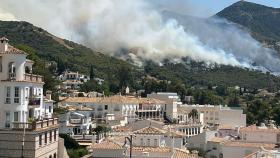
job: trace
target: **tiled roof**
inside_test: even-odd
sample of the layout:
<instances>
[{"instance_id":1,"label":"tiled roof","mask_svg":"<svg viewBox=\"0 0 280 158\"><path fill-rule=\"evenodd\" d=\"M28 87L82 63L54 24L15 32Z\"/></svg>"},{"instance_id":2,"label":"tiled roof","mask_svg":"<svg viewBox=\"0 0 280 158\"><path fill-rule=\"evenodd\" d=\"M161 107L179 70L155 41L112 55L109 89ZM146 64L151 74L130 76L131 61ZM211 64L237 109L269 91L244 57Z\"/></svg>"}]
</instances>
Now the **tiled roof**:
<instances>
[{"instance_id":1,"label":"tiled roof","mask_svg":"<svg viewBox=\"0 0 280 158\"><path fill-rule=\"evenodd\" d=\"M109 140L106 140L100 143L93 144L92 147L94 149L122 149L122 146L114 142Z\"/></svg>"},{"instance_id":2,"label":"tiled roof","mask_svg":"<svg viewBox=\"0 0 280 158\"><path fill-rule=\"evenodd\" d=\"M228 139L218 137L214 137L208 141L218 143L220 143L228 141Z\"/></svg>"},{"instance_id":3,"label":"tiled roof","mask_svg":"<svg viewBox=\"0 0 280 158\"><path fill-rule=\"evenodd\" d=\"M251 126L241 128L240 131L241 132L260 132L275 133L280 133L280 129L274 128L265 128L259 127L255 125L251 125Z\"/></svg>"},{"instance_id":4,"label":"tiled roof","mask_svg":"<svg viewBox=\"0 0 280 158\"><path fill-rule=\"evenodd\" d=\"M188 150L176 149L175 148L174 153L172 157L173 158L198 158L198 155L196 154L190 154Z\"/></svg>"},{"instance_id":5,"label":"tiled roof","mask_svg":"<svg viewBox=\"0 0 280 158\"><path fill-rule=\"evenodd\" d=\"M130 96L126 96L114 95L115 96L105 97L95 97L91 98L87 97L75 97L63 98L63 101L66 102L72 102L89 103L94 103L111 104L117 103L122 104L140 104L138 103L147 104L153 104L157 103L161 104L165 103L162 101L157 99L143 98L139 98Z\"/></svg>"},{"instance_id":6,"label":"tiled roof","mask_svg":"<svg viewBox=\"0 0 280 158\"><path fill-rule=\"evenodd\" d=\"M182 137L187 136L184 133L172 130L166 130L160 129L152 126L148 126L150 127L147 127L140 129L136 131L134 131L134 134L138 134L153 135L162 135L169 136L178 137Z\"/></svg>"},{"instance_id":7,"label":"tiled roof","mask_svg":"<svg viewBox=\"0 0 280 158\"><path fill-rule=\"evenodd\" d=\"M88 107L78 106L67 106L66 109L68 109L70 111L75 111L77 110L82 111L92 111L93 109Z\"/></svg>"},{"instance_id":8,"label":"tiled roof","mask_svg":"<svg viewBox=\"0 0 280 158\"><path fill-rule=\"evenodd\" d=\"M273 149L277 146L275 144L271 143L254 143L250 142L238 141L229 141L225 143L224 142L224 146L231 147L242 147L247 148L245 147L252 148L260 148L262 147L266 149Z\"/></svg>"},{"instance_id":9,"label":"tiled roof","mask_svg":"<svg viewBox=\"0 0 280 158\"><path fill-rule=\"evenodd\" d=\"M2 54L20 54L29 55L23 51L13 47L14 46L8 45L8 49L4 52L0 52Z\"/></svg>"},{"instance_id":10,"label":"tiled roof","mask_svg":"<svg viewBox=\"0 0 280 158\"><path fill-rule=\"evenodd\" d=\"M166 131L159 129L155 127L149 126L150 127L146 127L141 129L134 132L134 134L140 134L155 135L163 135L167 132Z\"/></svg>"},{"instance_id":11,"label":"tiled roof","mask_svg":"<svg viewBox=\"0 0 280 158\"><path fill-rule=\"evenodd\" d=\"M148 152L164 152L168 153L171 152L171 149L166 147L133 147L133 151Z\"/></svg>"}]
</instances>

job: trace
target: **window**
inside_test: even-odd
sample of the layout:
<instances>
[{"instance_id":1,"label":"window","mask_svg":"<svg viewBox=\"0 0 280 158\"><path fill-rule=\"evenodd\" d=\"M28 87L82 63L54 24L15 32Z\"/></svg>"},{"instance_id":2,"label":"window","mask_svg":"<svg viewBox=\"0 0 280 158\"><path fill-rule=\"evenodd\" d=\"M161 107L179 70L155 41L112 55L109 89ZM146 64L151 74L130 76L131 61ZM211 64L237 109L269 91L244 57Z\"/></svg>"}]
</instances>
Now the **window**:
<instances>
[{"instance_id":1,"label":"window","mask_svg":"<svg viewBox=\"0 0 280 158\"><path fill-rule=\"evenodd\" d=\"M2 72L2 56L0 56L0 72Z\"/></svg>"},{"instance_id":2,"label":"window","mask_svg":"<svg viewBox=\"0 0 280 158\"><path fill-rule=\"evenodd\" d=\"M52 106L49 106L49 113L53 112L52 111Z\"/></svg>"},{"instance_id":3,"label":"window","mask_svg":"<svg viewBox=\"0 0 280 158\"><path fill-rule=\"evenodd\" d=\"M280 134L277 134L277 142L280 142Z\"/></svg>"},{"instance_id":4,"label":"window","mask_svg":"<svg viewBox=\"0 0 280 158\"><path fill-rule=\"evenodd\" d=\"M6 87L6 95L5 104L11 104L11 87Z\"/></svg>"},{"instance_id":5,"label":"window","mask_svg":"<svg viewBox=\"0 0 280 158\"><path fill-rule=\"evenodd\" d=\"M141 147L142 146L144 146L144 142L142 137L140 140Z\"/></svg>"},{"instance_id":6,"label":"window","mask_svg":"<svg viewBox=\"0 0 280 158\"><path fill-rule=\"evenodd\" d=\"M56 154L55 152L53 158L56 158Z\"/></svg>"},{"instance_id":7,"label":"window","mask_svg":"<svg viewBox=\"0 0 280 158\"><path fill-rule=\"evenodd\" d=\"M55 129L54 132L54 141L56 141L57 133Z\"/></svg>"},{"instance_id":8,"label":"window","mask_svg":"<svg viewBox=\"0 0 280 158\"><path fill-rule=\"evenodd\" d=\"M19 112L14 112L14 121L17 122L19 121Z\"/></svg>"},{"instance_id":9,"label":"window","mask_svg":"<svg viewBox=\"0 0 280 158\"><path fill-rule=\"evenodd\" d=\"M49 136L49 141L52 142L52 131L50 131Z\"/></svg>"},{"instance_id":10,"label":"window","mask_svg":"<svg viewBox=\"0 0 280 158\"><path fill-rule=\"evenodd\" d=\"M15 87L14 90L14 103L19 103L20 89L19 87Z\"/></svg>"},{"instance_id":11,"label":"window","mask_svg":"<svg viewBox=\"0 0 280 158\"><path fill-rule=\"evenodd\" d=\"M6 112L6 118L5 127L8 128L10 127L10 112Z\"/></svg>"},{"instance_id":12,"label":"window","mask_svg":"<svg viewBox=\"0 0 280 158\"><path fill-rule=\"evenodd\" d=\"M147 146L150 146L150 139L147 139Z\"/></svg>"},{"instance_id":13,"label":"window","mask_svg":"<svg viewBox=\"0 0 280 158\"><path fill-rule=\"evenodd\" d=\"M39 146L42 146L42 134L40 134L39 137Z\"/></svg>"},{"instance_id":14,"label":"window","mask_svg":"<svg viewBox=\"0 0 280 158\"><path fill-rule=\"evenodd\" d=\"M154 139L154 146L156 147L158 144L158 140L156 139Z\"/></svg>"},{"instance_id":15,"label":"window","mask_svg":"<svg viewBox=\"0 0 280 158\"><path fill-rule=\"evenodd\" d=\"M108 110L108 105L105 105L105 110Z\"/></svg>"},{"instance_id":16,"label":"window","mask_svg":"<svg viewBox=\"0 0 280 158\"><path fill-rule=\"evenodd\" d=\"M45 134L45 144L47 144L47 131Z\"/></svg>"}]
</instances>

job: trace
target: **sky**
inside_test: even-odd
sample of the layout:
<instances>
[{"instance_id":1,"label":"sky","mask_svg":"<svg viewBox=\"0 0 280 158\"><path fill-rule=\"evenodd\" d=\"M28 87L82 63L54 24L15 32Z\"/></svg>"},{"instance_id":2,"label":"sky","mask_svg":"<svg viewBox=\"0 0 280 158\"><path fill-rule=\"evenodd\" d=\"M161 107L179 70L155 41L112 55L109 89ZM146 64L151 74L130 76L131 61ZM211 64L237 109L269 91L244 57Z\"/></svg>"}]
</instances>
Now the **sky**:
<instances>
[{"instance_id":1,"label":"sky","mask_svg":"<svg viewBox=\"0 0 280 158\"><path fill-rule=\"evenodd\" d=\"M173 1L169 0L154 0L159 4L169 2L170 2L170 6L174 8L173 10L175 10L180 13L196 16L201 17L208 17L213 15L227 7L236 2L238 1L236 0L173 0ZM245 0L247 1L264 5L276 8L280 8L280 0ZM173 3L176 1L179 3ZM177 5L180 4L180 6Z\"/></svg>"}]
</instances>

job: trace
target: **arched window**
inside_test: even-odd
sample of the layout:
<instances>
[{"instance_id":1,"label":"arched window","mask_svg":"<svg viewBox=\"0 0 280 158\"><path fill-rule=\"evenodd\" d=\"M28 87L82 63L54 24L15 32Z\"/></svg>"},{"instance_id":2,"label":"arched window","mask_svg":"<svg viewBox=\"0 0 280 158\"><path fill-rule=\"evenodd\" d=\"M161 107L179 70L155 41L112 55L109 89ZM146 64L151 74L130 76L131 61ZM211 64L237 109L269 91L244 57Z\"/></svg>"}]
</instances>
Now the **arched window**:
<instances>
[{"instance_id":1,"label":"arched window","mask_svg":"<svg viewBox=\"0 0 280 158\"><path fill-rule=\"evenodd\" d=\"M29 67L27 65L25 68L25 73L30 73L31 72Z\"/></svg>"},{"instance_id":2,"label":"arched window","mask_svg":"<svg viewBox=\"0 0 280 158\"><path fill-rule=\"evenodd\" d=\"M9 73L15 73L15 67L14 62L10 62L9 65Z\"/></svg>"},{"instance_id":3,"label":"arched window","mask_svg":"<svg viewBox=\"0 0 280 158\"><path fill-rule=\"evenodd\" d=\"M9 72L8 76L9 74L9 79L15 79L16 76L15 71L16 73L16 68L14 62L10 62L9 65L9 69L8 74Z\"/></svg>"}]
</instances>

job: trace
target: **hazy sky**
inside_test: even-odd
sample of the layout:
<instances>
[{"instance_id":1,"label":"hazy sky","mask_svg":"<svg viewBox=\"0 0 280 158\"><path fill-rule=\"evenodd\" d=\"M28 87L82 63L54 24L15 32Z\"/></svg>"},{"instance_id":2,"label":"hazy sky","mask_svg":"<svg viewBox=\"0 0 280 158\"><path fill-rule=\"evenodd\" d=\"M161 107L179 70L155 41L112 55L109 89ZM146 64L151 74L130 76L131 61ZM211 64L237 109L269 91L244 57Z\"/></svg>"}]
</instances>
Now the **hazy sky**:
<instances>
[{"instance_id":1,"label":"hazy sky","mask_svg":"<svg viewBox=\"0 0 280 158\"><path fill-rule=\"evenodd\" d=\"M186 14L189 14L201 17L208 17L213 15L220 11L226 7L238 1L238 0L152 0L159 4L163 4L170 3L169 7L174 8L171 10ZM245 0L252 2L272 7L276 8L280 8L280 0ZM174 1L178 2L174 4Z\"/></svg>"}]
</instances>

